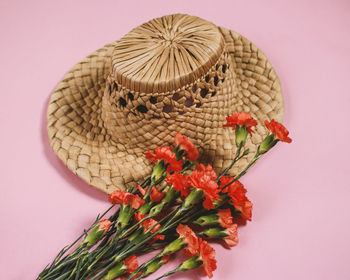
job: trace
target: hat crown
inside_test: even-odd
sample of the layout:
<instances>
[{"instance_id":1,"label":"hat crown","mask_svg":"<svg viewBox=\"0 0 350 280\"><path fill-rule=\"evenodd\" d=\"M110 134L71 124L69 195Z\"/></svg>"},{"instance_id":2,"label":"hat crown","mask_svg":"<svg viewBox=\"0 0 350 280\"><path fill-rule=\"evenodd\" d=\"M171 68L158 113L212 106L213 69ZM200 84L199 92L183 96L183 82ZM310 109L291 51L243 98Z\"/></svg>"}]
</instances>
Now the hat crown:
<instances>
[{"instance_id":1,"label":"hat crown","mask_svg":"<svg viewBox=\"0 0 350 280\"><path fill-rule=\"evenodd\" d=\"M175 14L154 19L135 28L118 41L114 49L112 60L112 73L117 83L131 91L146 93L163 93L172 92L189 85L207 73L210 68L215 65L223 52L224 46L224 39L216 26L208 21L192 16L181 14Z\"/></svg>"}]
</instances>

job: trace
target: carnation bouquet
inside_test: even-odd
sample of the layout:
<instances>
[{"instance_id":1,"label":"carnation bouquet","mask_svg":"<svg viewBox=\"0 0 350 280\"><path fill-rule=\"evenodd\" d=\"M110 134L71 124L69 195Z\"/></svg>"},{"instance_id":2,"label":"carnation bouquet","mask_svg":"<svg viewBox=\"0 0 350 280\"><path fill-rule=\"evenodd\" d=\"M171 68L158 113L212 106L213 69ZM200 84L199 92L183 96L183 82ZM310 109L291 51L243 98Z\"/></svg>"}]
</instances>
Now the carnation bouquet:
<instances>
[{"instance_id":1,"label":"carnation bouquet","mask_svg":"<svg viewBox=\"0 0 350 280\"><path fill-rule=\"evenodd\" d=\"M246 139L253 132L257 122L250 114L242 112L234 114L226 118L227 123L223 126L234 129L237 149L233 161L221 174L217 174L211 165L205 165L196 162L199 155L198 151L191 141L179 133L175 137L173 147L168 146L158 147L153 151L146 151L145 155L150 162L155 163L152 172L140 185L130 187L127 191L116 190L108 197L111 205L103 214L98 216L93 224L72 244L62 249L56 257L40 274L37 279L41 280L84 279L128 279L139 279L149 276L175 256L181 250L188 258L176 268L162 275L158 279L180 272L202 267L206 275L211 278L216 267L215 250L208 244L210 240L221 240L224 246L232 247L238 244L238 221L250 221L252 217L252 204L246 195L246 190L239 180L258 159L280 141L290 143L287 129L281 124L273 120L264 122L269 133L256 149L254 157L240 173L233 177L227 175L228 171L241 159L247 156L250 151L245 148ZM159 253L142 264L138 263L137 256L156 249Z\"/></svg>"}]
</instances>

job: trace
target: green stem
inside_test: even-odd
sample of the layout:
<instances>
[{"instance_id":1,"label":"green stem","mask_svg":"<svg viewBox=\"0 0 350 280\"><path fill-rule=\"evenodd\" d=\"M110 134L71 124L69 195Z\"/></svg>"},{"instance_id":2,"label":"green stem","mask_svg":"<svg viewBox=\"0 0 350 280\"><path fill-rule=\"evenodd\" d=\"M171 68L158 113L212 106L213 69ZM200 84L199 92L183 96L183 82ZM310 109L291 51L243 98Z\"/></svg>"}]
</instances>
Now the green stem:
<instances>
[{"instance_id":1,"label":"green stem","mask_svg":"<svg viewBox=\"0 0 350 280\"><path fill-rule=\"evenodd\" d=\"M61 250L59 254L56 257L50 266L48 270L45 271L45 270L39 275L40 279L44 279L46 278L41 278L41 276L48 276L48 275L54 268L57 264L60 264L61 259L63 255L73 247L83 236L87 234L87 232L94 228L99 221L115 206L113 205L112 205L101 215L102 216L98 215L95 221L89 228L89 229L82 234L69 246ZM74 252L70 255L74 255L75 252Z\"/></svg>"},{"instance_id":2,"label":"green stem","mask_svg":"<svg viewBox=\"0 0 350 280\"><path fill-rule=\"evenodd\" d=\"M163 228L162 232L166 232L167 230L172 228L175 225L188 218L188 215L194 214L190 212L190 211L188 212L183 215L177 220L168 225ZM188 210L192 210L194 209L190 209ZM195 208L194 210L196 210Z\"/></svg>"},{"instance_id":3,"label":"green stem","mask_svg":"<svg viewBox=\"0 0 350 280\"><path fill-rule=\"evenodd\" d=\"M241 150L243 146L243 145L242 141L239 145L238 150L237 148L236 154L229 167L226 168L216 180L216 182L219 182L222 177L227 173L240 158L239 155L240 157Z\"/></svg>"},{"instance_id":4,"label":"green stem","mask_svg":"<svg viewBox=\"0 0 350 280\"><path fill-rule=\"evenodd\" d=\"M178 272L179 271L181 270L178 268L175 269L164 274L156 279L154 280L158 280L174 274Z\"/></svg>"},{"instance_id":5,"label":"green stem","mask_svg":"<svg viewBox=\"0 0 350 280\"><path fill-rule=\"evenodd\" d=\"M156 250L164 248L168 243L166 242L160 242L162 243L158 243L152 246L148 246L138 252L142 253L145 253Z\"/></svg>"},{"instance_id":6,"label":"green stem","mask_svg":"<svg viewBox=\"0 0 350 280\"><path fill-rule=\"evenodd\" d=\"M117 242L117 246L116 248L112 248L113 245L110 241L106 246L97 251L94 251L90 253L89 258L87 263L82 266L82 271L86 270L85 271L82 277L83 280L86 275L88 275L89 276L96 272L99 268L98 266L96 267L97 262L103 257L102 261L106 259L106 258L110 258L110 254L108 254L111 249L115 249L113 251L113 255L115 254L115 250L116 250L120 249L123 245L123 243L119 242Z\"/></svg>"},{"instance_id":7,"label":"green stem","mask_svg":"<svg viewBox=\"0 0 350 280\"><path fill-rule=\"evenodd\" d=\"M176 208L167 215L164 217L150 228L145 232L145 234L149 233L156 225L160 224L166 219L174 213L177 209L178 208ZM130 249L131 249L135 242L135 240L134 240L129 244L127 245L125 249L123 249L125 253L125 251L129 253ZM152 236L152 238L159 233L159 232L162 227ZM141 241L140 245L141 244L143 244L146 242ZM123 251L122 254L124 254ZM149 240L148 238L147 241ZM139 245L138 243L137 245Z\"/></svg>"},{"instance_id":8,"label":"green stem","mask_svg":"<svg viewBox=\"0 0 350 280\"><path fill-rule=\"evenodd\" d=\"M146 193L143 198L144 201L145 199L145 202L150 195L151 190L155 184L153 184L152 180L151 183Z\"/></svg>"},{"instance_id":9,"label":"green stem","mask_svg":"<svg viewBox=\"0 0 350 280\"><path fill-rule=\"evenodd\" d=\"M106 272L116 264L113 260L112 262L111 262L106 266L92 278L89 280L95 280L104 275L105 273L106 275Z\"/></svg>"},{"instance_id":10,"label":"green stem","mask_svg":"<svg viewBox=\"0 0 350 280\"><path fill-rule=\"evenodd\" d=\"M191 216L185 218L185 220L191 221L195 220L195 218L199 217L204 213L208 211L209 210L203 209L196 211L190 215ZM186 221L185 222L186 224Z\"/></svg>"},{"instance_id":11,"label":"green stem","mask_svg":"<svg viewBox=\"0 0 350 280\"><path fill-rule=\"evenodd\" d=\"M62 280L66 279L66 278L71 272L72 271L67 271L67 272L61 275L57 278L54 279L56 280Z\"/></svg>"},{"instance_id":12,"label":"green stem","mask_svg":"<svg viewBox=\"0 0 350 280\"><path fill-rule=\"evenodd\" d=\"M109 268L111 268L114 263L115 266L116 262L115 259L118 259L117 264L119 260L122 260L150 240L158 234L159 230L153 234L140 242L140 243L133 247L135 240L130 243L116 256L114 255L109 261L113 262L108 266L103 269L96 275L92 278L89 280L94 280L101 276L102 276L107 272ZM173 214L173 213L176 209L175 210L171 212L161 220L151 227L145 234L149 233L156 225L161 223L164 219L169 218L167 217Z\"/></svg>"},{"instance_id":13,"label":"green stem","mask_svg":"<svg viewBox=\"0 0 350 280\"><path fill-rule=\"evenodd\" d=\"M45 275L41 276L39 276L40 278L38 279L50 279L50 275L51 276L56 272L62 270L64 271L64 268L70 265L77 260L86 253L88 248L87 249L86 244L82 244L84 245L78 247L74 252L64 258L60 260L61 261L54 266L56 267L52 267L51 271L48 271Z\"/></svg>"},{"instance_id":14,"label":"green stem","mask_svg":"<svg viewBox=\"0 0 350 280\"><path fill-rule=\"evenodd\" d=\"M115 205L111 205L102 215L98 215L94 223L90 226L88 230L84 231L84 233L77 238L70 246L63 248L55 258L53 262L46 267L39 275L37 279L47 279L56 274L55 271L61 271L60 274L66 270L69 266L80 257L76 255L78 248L72 253L62 258L83 236L86 236L87 232L91 230ZM107 234L105 235L109 237L104 239L98 246L95 250L101 247L105 246L111 234L109 235ZM118 213L119 209L108 219L112 222L118 217ZM141 183L141 186L144 186L150 183L151 178L149 176L145 181ZM127 192L135 193L135 188L130 188ZM75 269L74 268L69 269Z\"/></svg>"},{"instance_id":15,"label":"green stem","mask_svg":"<svg viewBox=\"0 0 350 280\"><path fill-rule=\"evenodd\" d=\"M147 216L145 217L131 227L129 228L123 233L119 236L119 239L123 238L124 236L136 227L146 220L152 217L149 216Z\"/></svg>"},{"instance_id":16,"label":"green stem","mask_svg":"<svg viewBox=\"0 0 350 280\"><path fill-rule=\"evenodd\" d=\"M114 243L118 243L119 240L123 237L129 232L144 221L150 218L152 218L147 216L142 219L137 223L128 229L123 233L122 233L119 235L115 234L110 244L104 248L100 254L96 257L93 263L89 265L88 270L91 270L94 265L110 250L110 246Z\"/></svg>"},{"instance_id":17,"label":"green stem","mask_svg":"<svg viewBox=\"0 0 350 280\"><path fill-rule=\"evenodd\" d=\"M135 278L132 279L134 280L138 280L142 278L144 276L142 275L139 276Z\"/></svg>"},{"instance_id":18,"label":"green stem","mask_svg":"<svg viewBox=\"0 0 350 280\"><path fill-rule=\"evenodd\" d=\"M126 279L129 280L145 267L152 262L157 259L163 256L161 253L159 253L153 258L147 262L143 264ZM188 218L188 214L192 215L194 215L189 212L179 218L178 220L167 226L166 227L165 229L163 228L162 232L164 232L180 222L185 219ZM198 212L195 213L195 215L200 215L200 213ZM196 210L195 208L194 210Z\"/></svg>"},{"instance_id":19,"label":"green stem","mask_svg":"<svg viewBox=\"0 0 350 280\"><path fill-rule=\"evenodd\" d=\"M249 164L246 166L244 170L240 173L231 181L222 188L222 190L223 190L230 185L241 178L255 162L260 158L261 154L257 153L256 154Z\"/></svg>"},{"instance_id":20,"label":"green stem","mask_svg":"<svg viewBox=\"0 0 350 280\"><path fill-rule=\"evenodd\" d=\"M79 258L76 264L69 277L68 276L68 280L73 279L73 278L77 271L77 273L80 273L81 262L81 258ZM75 278L76 280L76 277Z\"/></svg>"},{"instance_id":21,"label":"green stem","mask_svg":"<svg viewBox=\"0 0 350 280\"><path fill-rule=\"evenodd\" d=\"M137 268L138 269L134 271L127 279L128 280L130 280L132 278L140 271L146 266L153 261L159 257L160 256L159 254L157 255L149 261L143 264ZM167 226L165 225L168 225L168 222L167 224L162 226L163 230L161 231L166 230L172 226L173 225ZM178 209L180 208L177 208L175 209L165 217L162 219L167 218L167 216L171 215ZM186 216L184 216L181 218L186 218ZM164 230L164 229L165 226L167 228L165 230ZM159 228L158 232L160 230Z\"/></svg>"},{"instance_id":22,"label":"green stem","mask_svg":"<svg viewBox=\"0 0 350 280\"><path fill-rule=\"evenodd\" d=\"M181 207L183 206L181 205L179 206L175 209L175 210L170 213L173 213L177 210L176 214L171 217L163 226L164 229L167 225L168 225L181 214L187 209ZM164 230L160 231L163 232L163 231Z\"/></svg>"}]
</instances>

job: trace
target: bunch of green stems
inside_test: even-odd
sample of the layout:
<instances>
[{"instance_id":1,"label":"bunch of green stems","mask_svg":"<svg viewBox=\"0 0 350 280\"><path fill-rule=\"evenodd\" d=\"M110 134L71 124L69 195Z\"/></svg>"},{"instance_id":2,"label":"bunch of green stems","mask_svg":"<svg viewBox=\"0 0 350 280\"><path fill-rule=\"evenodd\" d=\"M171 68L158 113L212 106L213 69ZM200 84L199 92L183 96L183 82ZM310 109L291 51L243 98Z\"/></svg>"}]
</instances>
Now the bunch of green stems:
<instances>
[{"instance_id":1,"label":"bunch of green stems","mask_svg":"<svg viewBox=\"0 0 350 280\"><path fill-rule=\"evenodd\" d=\"M117 222L120 210L117 206L113 205L106 210L103 214L98 216L92 225L79 237L69 246L61 250L52 263L38 276L37 280L89 279L94 280L103 278L108 272L112 268L129 256L133 254L137 254L162 248L175 239L175 228L181 223L187 223L210 211L205 209L196 201L187 199L181 204L177 203L176 196L180 195L174 191L175 196L169 199L165 195L166 203L160 203L161 207L150 201L149 196L152 186L161 185L166 175L162 174L159 179L154 183L150 176L139 186L144 187L150 185L149 191L143 197L146 202L144 206L144 213L149 215L133 225L131 221L127 228L118 228ZM114 209L114 212L108 219L112 224L98 245L88 247L86 243L78 243L104 217ZM159 221L145 232L141 234L139 230L142 222L151 217L155 216L165 208L170 209L168 213L158 220ZM230 166L223 171L219 176L217 181L228 172L239 159L248 154L248 149L241 153L242 146L240 145L234 158ZM243 171L235 177L233 181L238 179L245 174L245 173L256 161L261 156L257 153ZM154 242L150 246L150 241L158 234L164 234L168 237L163 241ZM151 230L159 224L159 228L155 233ZM127 190L131 193L135 193L137 190L134 188ZM192 166L188 163L187 166L182 172L184 172ZM218 205L219 207L226 202L224 198ZM75 246L76 247L72 252L68 252ZM222 186L223 189L228 186Z\"/></svg>"}]
</instances>

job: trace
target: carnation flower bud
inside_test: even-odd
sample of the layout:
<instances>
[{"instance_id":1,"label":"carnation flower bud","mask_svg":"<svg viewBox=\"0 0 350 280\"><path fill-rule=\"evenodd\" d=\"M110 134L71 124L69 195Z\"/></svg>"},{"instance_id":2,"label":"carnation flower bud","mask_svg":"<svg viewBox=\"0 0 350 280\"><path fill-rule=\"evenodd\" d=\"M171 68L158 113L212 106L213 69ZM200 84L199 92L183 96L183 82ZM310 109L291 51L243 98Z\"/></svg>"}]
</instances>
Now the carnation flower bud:
<instances>
[{"instance_id":1,"label":"carnation flower bud","mask_svg":"<svg viewBox=\"0 0 350 280\"><path fill-rule=\"evenodd\" d=\"M161 251L160 256L169 255L170 255L181 250L182 249L186 246L186 244L183 237L180 237L172 242L164 248L162 252Z\"/></svg>"},{"instance_id":2,"label":"carnation flower bud","mask_svg":"<svg viewBox=\"0 0 350 280\"><path fill-rule=\"evenodd\" d=\"M198 203L202 198L204 194L203 190L195 188L193 188L193 189L189 195L188 195L183 203L183 208L187 209Z\"/></svg>"},{"instance_id":3,"label":"carnation flower bud","mask_svg":"<svg viewBox=\"0 0 350 280\"><path fill-rule=\"evenodd\" d=\"M165 196L162 200L162 203L168 204L172 203L178 196L179 194L180 193L176 191L173 186L169 188L166 192Z\"/></svg>"},{"instance_id":4,"label":"carnation flower bud","mask_svg":"<svg viewBox=\"0 0 350 280\"><path fill-rule=\"evenodd\" d=\"M155 272L156 271L163 265L169 261L170 257L169 255L165 255L165 256L156 259L150 263L146 266L146 269L142 275L144 277L145 277Z\"/></svg>"},{"instance_id":5,"label":"carnation flower bud","mask_svg":"<svg viewBox=\"0 0 350 280\"><path fill-rule=\"evenodd\" d=\"M211 214L213 215L202 216L197 219L194 223L195 224L202 226L210 226L219 225L219 216L215 214Z\"/></svg>"},{"instance_id":6,"label":"carnation flower bud","mask_svg":"<svg viewBox=\"0 0 350 280\"><path fill-rule=\"evenodd\" d=\"M133 232L131 236L128 237L129 241L132 242L137 243L135 244L139 243L139 239L140 241L144 236L144 232L143 228L140 228L138 229L134 232Z\"/></svg>"},{"instance_id":7,"label":"carnation flower bud","mask_svg":"<svg viewBox=\"0 0 350 280\"><path fill-rule=\"evenodd\" d=\"M270 134L262 141L258 148L258 153L261 155L265 153L269 150L274 146L276 145L276 143L280 140L276 139L274 134Z\"/></svg>"},{"instance_id":8,"label":"carnation flower bud","mask_svg":"<svg viewBox=\"0 0 350 280\"><path fill-rule=\"evenodd\" d=\"M225 231L225 229L217 227L218 228L210 228L205 230L198 234L211 238L223 238L228 236L228 235Z\"/></svg>"},{"instance_id":9,"label":"carnation flower bud","mask_svg":"<svg viewBox=\"0 0 350 280\"><path fill-rule=\"evenodd\" d=\"M220 207L225 204L225 203L229 201L229 197L225 194L221 195L220 195L218 199L213 201L214 207L212 208L216 209ZM224 186L223 184L222 187Z\"/></svg>"},{"instance_id":10,"label":"carnation flower bud","mask_svg":"<svg viewBox=\"0 0 350 280\"><path fill-rule=\"evenodd\" d=\"M127 270L126 267L123 262L121 262L111 269L108 272L102 279L103 280L111 280L116 278L125 273L126 273Z\"/></svg>"},{"instance_id":11,"label":"carnation flower bud","mask_svg":"<svg viewBox=\"0 0 350 280\"><path fill-rule=\"evenodd\" d=\"M190 255L194 256L180 264L177 268L163 275L159 278L158 279L171 275L179 271L185 271L193 269L198 267L203 266L204 272L210 279L213 275L212 271L213 272L216 268L215 250L205 241L200 238L198 238L198 250L197 250Z\"/></svg>"},{"instance_id":12,"label":"carnation flower bud","mask_svg":"<svg viewBox=\"0 0 350 280\"><path fill-rule=\"evenodd\" d=\"M180 271L186 271L197 268L203 264L203 261L201 260L199 255L193 257L189 259L188 259L179 266L178 269Z\"/></svg>"},{"instance_id":13,"label":"carnation flower bud","mask_svg":"<svg viewBox=\"0 0 350 280\"><path fill-rule=\"evenodd\" d=\"M161 203L151 208L151 210L149 212L149 216L152 217L156 216L161 212L165 205L165 204L166 203L162 202Z\"/></svg>"},{"instance_id":14,"label":"carnation flower bud","mask_svg":"<svg viewBox=\"0 0 350 280\"><path fill-rule=\"evenodd\" d=\"M236 146L238 147L240 146L244 146L246 141L246 139L248 135L248 130L245 125L241 126L238 126L237 124L235 131Z\"/></svg>"},{"instance_id":15,"label":"carnation flower bud","mask_svg":"<svg viewBox=\"0 0 350 280\"><path fill-rule=\"evenodd\" d=\"M161 177L162 175L165 171L164 161L162 160L161 160L157 162L153 168L151 176L151 179L153 183L157 182Z\"/></svg>"},{"instance_id":16,"label":"carnation flower bud","mask_svg":"<svg viewBox=\"0 0 350 280\"><path fill-rule=\"evenodd\" d=\"M117 226L119 229L120 230L125 228L129 223L133 213L133 208L128 205L126 206L121 208L121 210L119 216L117 220Z\"/></svg>"},{"instance_id":17,"label":"carnation flower bud","mask_svg":"<svg viewBox=\"0 0 350 280\"><path fill-rule=\"evenodd\" d=\"M130 256L119 263L111 269L108 272L101 280L110 280L115 279L120 276L126 273L129 274L133 273L137 268L138 267L138 263L137 258L135 255L132 255Z\"/></svg>"},{"instance_id":18,"label":"carnation flower bud","mask_svg":"<svg viewBox=\"0 0 350 280\"><path fill-rule=\"evenodd\" d=\"M148 213L153 204L153 203L154 202L150 201L145 203L138 209L138 212L144 215Z\"/></svg>"},{"instance_id":19,"label":"carnation flower bud","mask_svg":"<svg viewBox=\"0 0 350 280\"><path fill-rule=\"evenodd\" d=\"M232 219L231 210L229 209L219 209L216 213L209 215L199 217L194 223L199 225L202 226L220 226L224 228L226 228L230 227L233 223Z\"/></svg>"},{"instance_id":20,"label":"carnation flower bud","mask_svg":"<svg viewBox=\"0 0 350 280\"><path fill-rule=\"evenodd\" d=\"M232 247L236 245L237 245L238 241L237 228L237 224L233 224L228 228L211 228L204 231L198 234L211 238L217 238L221 239L225 242L227 246Z\"/></svg>"},{"instance_id":21,"label":"carnation flower bud","mask_svg":"<svg viewBox=\"0 0 350 280\"><path fill-rule=\"evenodd\" d=\"M108 230L111 224L112 223L108 220L103 220L99 222L85 238L82 243L83 244L87 244L88 246L92 246L96 244L104 235Z\"/></svg>"}]
</instances>

